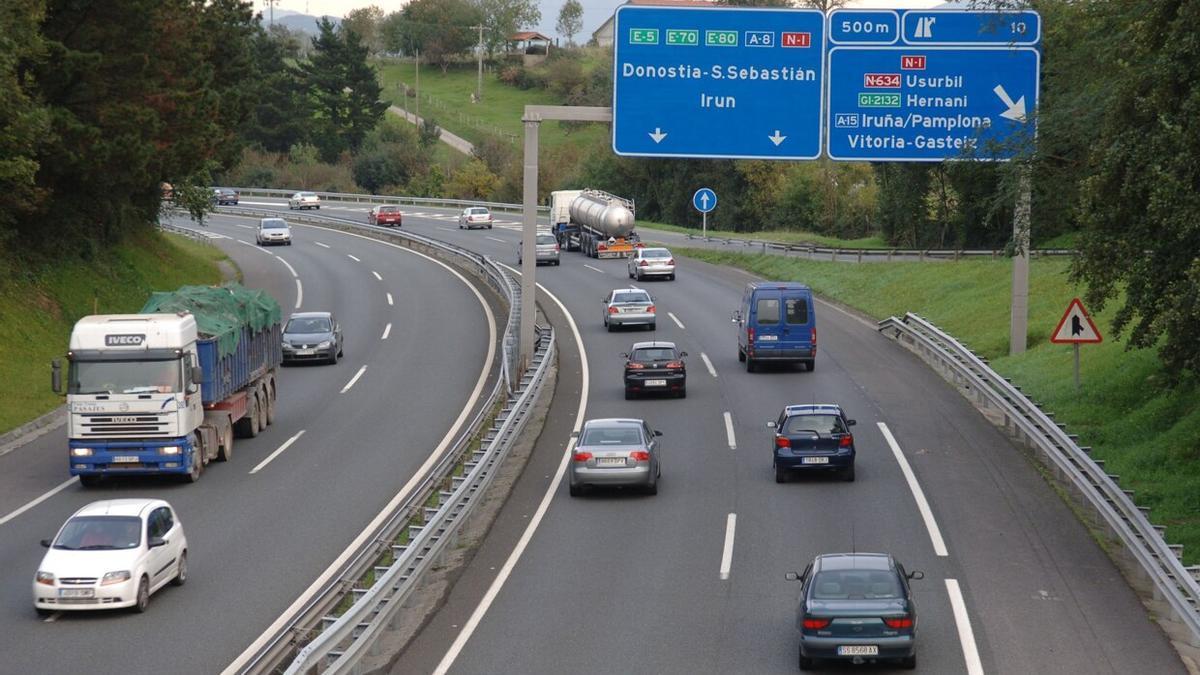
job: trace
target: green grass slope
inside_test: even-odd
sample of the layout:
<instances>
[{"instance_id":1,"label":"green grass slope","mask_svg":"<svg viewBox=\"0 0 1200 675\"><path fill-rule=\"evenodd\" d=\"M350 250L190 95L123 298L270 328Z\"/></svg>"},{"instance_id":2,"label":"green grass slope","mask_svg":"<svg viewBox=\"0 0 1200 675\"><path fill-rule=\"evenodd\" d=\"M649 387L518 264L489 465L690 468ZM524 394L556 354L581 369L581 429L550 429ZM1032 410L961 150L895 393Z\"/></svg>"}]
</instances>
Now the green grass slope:
<instances>
[{"instance_id":1,"label":"green grass slope","mask_svg":"<svg viewBox=\"0 0 1200 675\"><path fill-rule=\"evenodd\" d=\"M992 367L1015 382L1093 450L1093 456L1105 460L1108 472L1121 476L1121 487L1135 490L1137 504L1151 508L1151 521L1167 527L1167 541L1184 545L1185 563L1200 563L1200 419L1200 397L1193 381L1171 389L1153 350L1125 351L1126 341L1113 338L1111 328L1112 307L1092 316L1106 341L1081 347L1081 392L1074 391L1072 347L1052 344L1048 340L1071 299L1083 293L1067 280L1067 260L1038 258L1031 263L1028 352L1009 357L1009 302L1012 269L1009 261L974 260L939 263L883 263L853 264L811 261L768 255L755 255L675 248L676 253L714 263L738 267L769 279L803 281L822 294L879 319L911 311L925 317L988 359Z\"/></svg>"},{"instance_id":2,"label":"green grass slope","mask_svg":"<svg viewBox=\"0 0 1200 675\"><path fill-rule=\"evenodd\" d=\"M172 289L184 284L221 283L221 274L216 261L226 258L217 248L177 236L148 233L86 262L74 260L38 271L22 281L0 282L0 402L0 433L6 432L54 408L62 400L50 390L50 361L65 354L71 328L76 320L87 314L135 312L141 308L151 291Z\"/></svg>"}]
</instances>

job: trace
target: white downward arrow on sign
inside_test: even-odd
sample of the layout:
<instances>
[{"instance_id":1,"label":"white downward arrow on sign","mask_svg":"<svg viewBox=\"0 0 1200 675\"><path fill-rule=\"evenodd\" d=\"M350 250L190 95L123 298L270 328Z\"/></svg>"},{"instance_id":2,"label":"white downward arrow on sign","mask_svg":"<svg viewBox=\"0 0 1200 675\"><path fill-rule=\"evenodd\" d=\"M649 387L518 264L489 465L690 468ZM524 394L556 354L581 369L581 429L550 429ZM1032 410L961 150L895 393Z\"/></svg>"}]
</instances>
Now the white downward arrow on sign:
<instances>
[{"instance_id":1,"label":"white downward arrow on sign","mask_svg":"<svg viewBox=\"0 0 1200 675\"><path fill-rule=\"evenodd\" d=\"M773 142L775 146L779 146L787 137L780 134L779 130L775 130L773 136L767 136Z\"/></svg>"},{"instance_id":2,"label":"white downward arrow on sign","mask_svg":"<svg viewBox=\"0 0 1200 675\"><path fill-rule=\"evenodd\" d=\"M649 134L656 144L661 142L667 135L666 133L662 132L660 128L656 127L655 131Z\"/></svg>"},{"instance_id":3,"label":"white downward arrow on sign","mask_svg":"<svg viewBox=\"0 0 1200 675\"><path fill-rule=\"evenodd\" d=\"M993 90L1007 107L1007 110L1000 112L1001 116L1019 122L1025 122L1026 118L1025 97L1023 96L1014 103L1002 85L997 85Z\"/></svg>"}]
</instances>

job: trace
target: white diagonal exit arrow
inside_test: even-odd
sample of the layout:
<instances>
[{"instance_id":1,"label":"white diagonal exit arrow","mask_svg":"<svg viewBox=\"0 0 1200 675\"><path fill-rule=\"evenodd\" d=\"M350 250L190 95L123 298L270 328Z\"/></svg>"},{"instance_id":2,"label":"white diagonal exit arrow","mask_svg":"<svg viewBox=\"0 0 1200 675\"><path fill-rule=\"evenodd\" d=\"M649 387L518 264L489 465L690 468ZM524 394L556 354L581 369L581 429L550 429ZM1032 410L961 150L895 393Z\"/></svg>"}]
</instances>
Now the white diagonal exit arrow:
<instances>
[{"instance_id":1,"label":"white diagonal exit arrow","mask_svg":"<svg viewBox=\"0 0 1200 675\"><path fill-rule=\"evenodd\" d=\"M661 142L667 135L667 133L662 132L660 128L656 127L655 131L649 134L656 144Z\"/></svg>"},{"instance_id":2,"label":"white diagonal exit arrow","mask_svg":"<svg viewBox=\"0 0 1200 675\"><path fill-rule=\"evenodd\" d=\"M768 136L769 140L773 142L775 146L779 146L787 137L780 134L779 130L775 130L773 136Z\"/></svg>"},{"instance_id":3,"label":"white diagonal exit arrow","mask_svg":"<svg viewBox=\"0 0 1200 675\"><path fill-rule=\"evenodd\" d=\"M1007 107L1006 110L1000 113L1001 116L1019 122L1026 122L1025 96L1020 97L1015 104L1002 85L997 85L993 90L1001 100Z\"/></svg>"}]
</instances>

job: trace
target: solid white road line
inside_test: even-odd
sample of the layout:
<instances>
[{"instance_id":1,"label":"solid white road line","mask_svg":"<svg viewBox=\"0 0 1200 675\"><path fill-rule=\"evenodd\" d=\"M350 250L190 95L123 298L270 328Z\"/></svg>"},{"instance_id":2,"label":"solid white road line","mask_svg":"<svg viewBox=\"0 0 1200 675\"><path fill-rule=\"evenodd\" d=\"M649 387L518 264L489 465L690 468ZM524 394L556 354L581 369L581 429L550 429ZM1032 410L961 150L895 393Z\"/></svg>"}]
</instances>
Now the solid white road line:
<instances>
[{"instance_id":1,"label":"solid white road line","mask_svg":"<svg viewBox=\"0 0 1200 675\"><path fill-rule=\"evenodd\" d=\"M569 441L554 477L551 481L536 511L516 545L478 605L434 671L434 675L445 675L452 666L508 579L540 524L554 496L558 492L576 443L576 437L572 437ZM574 423L574 430L579 431L585 417L588 399L589 381L588 359L581 335L571 314L559 299L539 283L538 287L559 307L566 317L575 339L576 346L581 356L581 388L579 408ZM514 267L502 265L514 273L520 274Z\"/></svg>"},{"instance_id":2,"label":"solid white road line","mask_svg":"<svg viewBox=\"0 0 1200 675\"><path fill-rule=\"evenodd\" d=\"M237 239L238 242L247 246L249 246L257 248L257 245L246 241L245 240Z\"/></svg>"},{"instance_id":3,"label":"solid white road line","mask_svg":"<svg viewBox=\"0 0 1200 675\"><path fill-rule=\"evenodd\" d=\"M387 293L387 302L390 307L394 304L392 295L389 291L389 293Z\"/></svg>"},{"instance_id":4,"label":"solid white road line","mask_svg":"<svg viewBox=\"0 0 1200 675\"><path fill-rule=\"evenodd\" d=\"M727 435L727 439L730 449L736 449L736 442L731 413L726 411L724 414L724 418Z\"/></svg>"},{"instance_id":5,"label":"solid white road line","mask_svg":"<svg viewBox=\"0 0 1200 675\"><path fill-rule=\"evenodd\" d=\"M685 325L678 319L678 317L671 312L667 312L668 316L678 325L680 329L686 329Z\"/></svg>"},{"instance_id":6,"label":"solid white road line","mask_svg":"<svg viewBox=\"0 0 1200 675\"><path fill-rule=\"evenodd\" d=\"M19 508L0 518L0 526L10 521L70 486L77 482L77 477L73 476L49 491L34 499Z\"/></svg>"},{"instance_id":7,"label":"solid white road line","mask_svg":"<svg viewBox=\"0 0 1200 675\"><path fill-rule=\"evenodd\" d=\"M706 353L701 352L701 357L705 364L712 377L717 378L718 376L714 366L709 358Z\"/></svg>"},{"instance_id":8,"label":"solid white road line","mask_svg":"<svg viewBox=\"0 0 1200 675\"><path fill-rule=\"evenodd\" d=\"M604 270L594 267L588 264L584 264L583 266L596 272L603 274L605 273Z\"/></svg>"},{"instance_id":9,"label":"solid white road line","mask_svg":"<svg viewBox=\"0 0 1200 675\"><path fill-rule=\"evenodd\" d=\"M384 331L381 337L381 340L387 340L390 334L391 329L393 324L389 323L386 326Z\"/></svg>"},{"instance_id":10,"label":"solid white road line","mask_svg":"<svg viewBox=\"0 0 1200 675\"><path fill-rule=\"evenodd\" d=\"M485 236L485 238L493 241L503 243L507 243L505 240L498 238L490 236Z\"/></svg>"},{"instance_id":11,"label":"solid white road line","mask_svg":"<svg viewBox=\"0 0 1200 675\"><path fill-rule=\"evenodd\" d=\"M354 386L354 385L360 378L364 373L368 366L363 365L353 377L342 389L340 393L345 393Z\"/></svg>"},{"instance_id":12,"label":"solid white road line","mask_svg":"<svg viewBox=\"0 0 1200 675\"><path fill-rule=\"evenodd\" d=\"M314 241L313 243L318 246L328 249L332 248L328 245L318 241Z\"/></svg>"},{"instance_id":13,"label":"solid white road line","mask_svg":"<svg viewBox=\"0 0 1200 675\"><path fill-rule=\"evenodd\" d=\"M983 670L966 606L960 587L956 579L946 578L945 582L950 599L967 670L968 675L983 675Z\"/></svg>"},{"instance_id":14,"label":"solid white road line","mask_svg":"<svg viewBox=\"0 0 1200 675\"><path fill-rule=\"evenodd\" d=\"M276 258L286 266L293 276L298 278L298 275L295 269L283 258L277 255L273 256Z\"/></svg>"},{"instance_id":15,"label":"solid white road line","mask_svg":"<svg viewBox=\"0 0 1200 675\"><path fill-rule=\"evenodd\" d=\"M263 468L279 455L286 450L305 433L305 430L300 430L252 469L248 474L255 474Z\"/></svg>"},{"instance_id":16,"label":"solid white road line","mask_svg":"<svg viewBox=\"0 0 1200 675\"><path fill-rule=\"evenodd\" d=\"M377 272L373 270L372 269L372 274L374 275L377 280L382 281L382 279L381 275Z\"/></svg>"},{"instance_id":17,"label":"solid white road line","mask_svg":"<svg viewBox=\"0 0 1200 675\"><path fill-rule=\"evenodd\" d=\"M435 229L446 231L454 231L455 228L443 227L439 226Z\"/></svg>"},{"instance_id":18,"label":"solid white road line","mask_svg":"<svg viewBox=\"0 0 1200 675\"><path fill-rule=\"evenodd\" d=\"M347 256L351 259L356 262L361 262L361 260L355 256L351 254L347 254Z\"/></svg>"},{"instance_id":19,"label":"solid white road line","mask_svg":"<svg viewBox=\"0 0 1200 675\"><path fill-rule=\"evenodd\" d=\"M949 555L940 532L924 494L908 462L894 437L885 423L879 421L877 424L893 452L917 504L920 513L929 533L936 555L944 557Z\"/></svg>"},{"instance_id":20,"label":"solid white road line","mask_svg":"<svg viewBox=\"0 0 1200 675\"><path fill-rule=\"evenodd\" d=\"M720 579L725 580L729 579L732 560L737 515L733 513L728 514L725 532L725 537L720 569Z\"/></svg>"},{"instance_id":21,"label":"solid white road line","mask_svg":"<svg viewBox=\"0 0 1200 675\"><path fill-rule=\"evenodd\" d=\"M301 281L298 277L295 280L297 293L295 305L295 309L299 309L301 307L303 295L303 291Z\"/></svg>"},{"instance_id":22,"label":"solid white road line","mask_svg":"<svg viewBox=\"0 0 1200 675\"><path fill-rule=\"evenodd\" d=\"M496 356L495 344L497 337L496 317L484 296L459 272L449 265L433 257L387 242L381 242L362 235L344 232L340 234L401 250L420 257L440 266L463 283L474 295L482 307L488 324L487 354L477 382L461 412L436 448L431 452L405 485L326 569L285 611L232 662L222 671L222 675L233 675L241 670L254 654L259 650L333 578L349 559L416 488L426 480L427 476L447 448L458 436L480 398ZM296 225L316 229L327 229L309 225Z\"/></svg>"}]
</instances>

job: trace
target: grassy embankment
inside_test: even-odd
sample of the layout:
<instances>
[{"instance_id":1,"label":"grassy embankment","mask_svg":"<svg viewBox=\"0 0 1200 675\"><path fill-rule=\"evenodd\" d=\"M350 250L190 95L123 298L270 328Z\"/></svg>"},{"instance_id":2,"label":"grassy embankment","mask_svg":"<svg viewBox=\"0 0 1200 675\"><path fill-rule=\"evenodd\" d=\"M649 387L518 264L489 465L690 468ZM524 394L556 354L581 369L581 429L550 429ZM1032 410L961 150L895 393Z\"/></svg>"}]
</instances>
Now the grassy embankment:
<instances>
[{"instance_id":1,"label":"grassy embankment","mask_svg":"<svg viewBox=\"0 0 1200 675\"><path fill-rule=\"evenodd\" d=\"M75 260L40 270L19 281L0 281L0 379L0 433L8 431L54 408L62 400L50 390L50 361L65 354L71 328L77 319L87 314L137 312L152 291L173 289L183 284L220 283L221 275L217 262L226 257L216 248L177 236L149 233L129 241L86 262Z\"/></svg>"},{"instance_id":2,"label":"grassy embankment","mask_svg":"<svg viewBox=\"0 0 1200 675\"><path fill-rule=\"evenodd\" d=\"M1125 340L1114 340L1111 329L1113 306L1093 317L1106 341L1081 347L1082 393L1074 391L1072 347L1049 344L1049 337L1070 300L1083 293L1066 279L1067 260L1035 259L1031 266L1028 352L1008 357L1009 301L1012 266L1006 261L975 260L952 263L873 263L860 265L678 248L675 252L717 264L735 266L770 279L805 281L820 293L879 319L912 311L929 319L987 358L995 370L1012 379L1094 450L1092 455L1105 460L1107 471L1121 476L1121 487L1135 490L1137 504L1151 508L1151 522L1166 526L1169 542L1183 544L1187 564L1200 563L1200 425L1200 399L1194 382L1168 389L1164 372L1152 350L1125 351Z\"/></svg>"}]
</instances>

